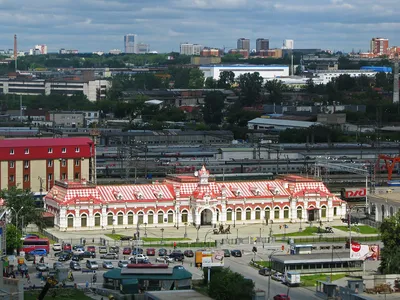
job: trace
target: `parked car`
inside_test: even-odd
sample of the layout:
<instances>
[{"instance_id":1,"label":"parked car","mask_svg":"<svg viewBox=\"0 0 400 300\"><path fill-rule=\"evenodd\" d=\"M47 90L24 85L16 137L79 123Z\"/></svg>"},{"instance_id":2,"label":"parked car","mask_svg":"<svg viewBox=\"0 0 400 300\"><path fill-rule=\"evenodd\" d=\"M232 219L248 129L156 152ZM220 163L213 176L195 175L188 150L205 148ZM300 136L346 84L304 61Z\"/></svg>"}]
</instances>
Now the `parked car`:
<instances>
[{"instance_id":1,"label":"parked car","mask_svg":"<svg viewBox=\"0 0 400 300\"><path fill-rule=\"evenodd\" d=\"M105 246L100 246L99 248L99 252L100 254L104 254L108 252L107 249L107 247Z\"/></svg>"},{"instance_id":2,"label":"parked car","mask_svg":"<svg viewBox=\"0 0 400 300\"><path fill-rule=\"evenodd\" d=\"M123 248L122 254L125 255L131 255L132 251L133 250L129 247L124 247L126 248Z\"/></svg>"},{"instance_id":3,"label":"parked car","mask_svg":"<svg viewBox=\"0 0 400 300\"><path fill-rule=\"evenodd\" d=\"M64 267L62 263L60 262L54 262L53 265L53 269L56 270Z\"/></svg>"},{"instance_id":4,"label":"parked car","mask_svg":"<svg viewBox=\"0 0 400 300\"><path fill-rule=\"evenodd\" d=\"M85 251L81 249L76 249L78 250L73 250L73 254L76 255L83 255L83 254Z\"/></svg>"},{"instance_id":5,"label":"parked car","mask_svg":"<svg viewBox=\"0 0 400 300\"><path fill-rule=\"evenodd\" d=\"M73 261L79 262L79 261L83 260L83 259L82 255L73 255L71 259Z\"/></svg>"},{"instance_id":6,"label":"parked car","mask_svg":"<svg viewBox=\"0 0 400 300\"><path fill-rule=\"evenodd\" d=\"M261 268L258 273L261 275L266 276L270 276L271 274L271 270L269 268L265 267L263 268Z\"/></svg>"},{"instance_id":7,"label":"parked car","mask_svg":"<svg viewBox=\"0 0 400 300\"><path fill-rule=\"evenodd\" d=\"M148 260L148 257L146 255L142 254L137 254L137 255L129 257L129 260L133 261L136 260Z\"/></svg>"},{"instance_id":8,"label":"parked car","mask_svg":"<svg viewBox=\"0 0 400 300\"><path fill-rule=\"evenodd\" d=\"M70 251L59 251L61 252L57 252L53 255L56 257L57 257L67 254L72 254L72 252Z\"/></svg>"},{"instance_id":9,"label":"parked car","mask_svg":"<svg viewBox=\"0 0 400 300\"><path fill-rule=\"evenodd\" d=\"M92 260L87 260L86 265L87 268L93 270L97 270L99 267L96 261Z\"/></svg>"},{"instance_id":10,"label":"parked car","mask_svg":"<svg viewBox=\"0 0 400 300\"><path fill-rule=\"evenodd\" d=\"M71 259L72 257L72 253L65 253L67 254L60 255L58 261L67 261Z\"/></svg>"},{"instance_id":11,"label":"parked car","mask_svg":"<svg viewBox=\"0 0 400 300\"><path fill-rule=\"evenodd\" d=\"M152 248L147 248L146 251L146 255L149 256L155 256L156 252L156 249Z\"/></svg>"},{"instance_id":12,"label":"parked car","mask_svg":"<svg viewBox=\"0 0 400 300\"><path fill-rule=\"evenodd\" d=\"M224 257L230 257L231 255L230 251L228 250L230 249L223 249L224 253Z\"/></svg>"},{"instance_id":13,"label":"parked car","mask_svg":"<svg viewBox=\"0 0 400 300\"><path fill-rule=\"evenodd\" d=\"M166 253L168 253L166 249L162 248L161 247L158 251L158 255L160 256L164 256L168 254Z\"/></svg>"},{"instance_id":14,"label":"parked car","mask_svg":"<svg viewBox=\"0 0 400 300\"><path fill-rule=\"evenodd\" d=\"M156 258L156 262L165 263L173 263L175 261L174 258L172 258L168 256L160 256Z\"/></svg>"},{"instance_id":15,"label":"parked car","mask_svg":"<svg viewBox=\"0 0 400 300\"><path fill-rule=\"evenodd\" d=\"M271 279L278 281L283 281L284 279L284 277L282 273L277 272L271 275Z\"/></svg>"},{"instance_id":16,"label":"parked car","mask_svg":"<svg viewBox=\"0 0 400 300\"><path fill-rule=\"evenodd\" d=\"M122 241L128 241L133 239L133 237L131 236L121 236L120 239Z\"/></svg>"},{"instance_id":17,"label":"parked car","mask_svg":"<svg viewBox=\"0 0 400 300\"><path fill-rule=\"evenodd\" d=\"M105 269L113 269L114 267L111 261L103 261L102 267Z\"/></svg>"},{"instance_id":18,"label":"parked car","mask_svg":"<svg viewBox=\"0 0 400 300\"><path fill-rule=\"evenodd\" d=\"M40 263L36 264L36 270L40 272L50 271L49 270L49 265L44 263Z\"/></svg>"},{"instance_id":19,"label":"parked car","mask_svg":"<svg viewBox=\"0 0 400 300\"><path fill-rule=\"evenodd\" d=\"M76 250L74 251L81 249L82 251L86 251L84 250L84 246L82 245L74 245L72 249L72 250Z\"/></svg>"},{"instance_id":20,"label":"parked car","mask_svg":"<svg viewBox=\"0 0 400 300\"><path fill-rule=\"evenodd\" d=\"M109 253L117 253L118 255L120 248L119 250L119 246L110 246L109 249Z\"/></svg>"},{"instance_id":21,"label":"parked car","mask_svg":"<svg viewBox=\"0 0 400 300\"><path fill-rule=\"evenodd\" d=\"M72 250L72 248L71 244L67 243L65 243L63 247L63 250L70 251Z\"/></svg>"},{"instance_id":22,"label":"parked car","mask_svg":"<svg viewBox=\"0 0 400 300\"><path fill-rule=\"evenodd\" d=\"M53 244L53 248L52 246L53 251L61 251L62 249L61 244L56 243L58 244Z\"/></svg>"},{"instance_id":23,"label":"parked car","mask_svg":"<svg viewBox=\"0 0 400 300\"><path fill-rule=\"evenodd\" d=\"M132 253L132 255L141 254L143 254L143 249L141 248L133 248Z\"/></svg>"},{"instance_id":24,"label":"parked car","mask_svg":"<svg viewBox=\"0 0 400 300\"><path fill-rule=\"evenodd\" d=\"M29 253L25 253L25 260L28 261L34 261L35 259L35 255Z\"/></svg>"},{"instance_id":25,"label":"parked car","mask_svg":"<svg viewBox=\"0 0 400 300\"><path fill-rule=\"evenodd\" d=\"M87 251L90 252L95 253L96 251L96 247L94 246L87 246Z\"/></svg>"},{"instance_id":26,"label":"parked car","mask_svg":"<svg viewBox=\"0 0 400 300\"><path fill-rule=\"evenodd\" d=\"M80 266L79 262L73 261L70 262L70 267L72 270L79 271L81 270L81 266Z\"/></svg>"},{"instance_id":27,"label":"parked car","mask_svg":"<svg viewBox=\"0 0 400 300\"><path fill-rule=\"evenodd\" d=\"M176 261L182 261L184 260L184 256L183 253L179 252L174 252L176 251L172 252L169 256L169 257L174 259Z\"/></svg>"},{"instance_id":28,"label":"parked car","mask_svg":"<svg viewBox=\"0 0 400 300\"><path fill-rule=\"evenodd\" d=\"M241 250L232 250L231 252L231 256L236 257L242 257L242 253Z\"/></svg>"},{"instance_id":29,"label":"parked car","mask_svg":"<svg viewBox=\"0 0 400 300\"><path fill-rule=\"evenodd\" d=\"M20 264L19 263L17 268L19 272L27 272L28 270L28 266L24 263Z\"/></svg>"},{"instance_id":30,"label":"parked car","mask_svg":"<svg viewBox=\"0 0 400 300\"><path fill-rule=\"evenodd\" d=\"M94 252L86 251L84 252L80 255L84 258L96 258L96 253Z\"/></svg>"},{"instance_id":31,"label":"parked car","mask_svg":"<svg viewBox=\"0 0 400 300\"><path fill-rule=\"evenodd\" d=\"M289 300L291 299L288 295L284 294L277 294L279 295L275 295L273 298L273 300Z\"/></svg>"},{"instance_id":32,"label":"parked car","mask_svg":"<svg viewBox=\"0 0 400 300\"><path fill-rule=\"evenodd\" d=\"M126 268L130 262L126 260L120 260L118 263L118 267L122 268Z\"/></svg>"},{"instance_id":33,"label":"parked car","mask_svg":"<svg viewBox=\"0 0 400 300\"><path fill-rule=\"evenodd\" d=\"M29 254L41 256L46 256L47 254L47 253L46 249L37 249L30 251Z\"/></svg>"},{"instance_id":34,"label":"parked car","mask_svg":"<svg viewBox=\"0 0 400 300\"><path fill-rule=\"evenodd\" d=\"M184 252L184 256L189 257L194 257L194 254L192 250L185 250Z\"/></svg>"},{"instance_id":35,"label":"parked car","mask_svg":"<svg viewBox=\"0 0 400 300\"><path fill-rule=\"evenodd\" d=\"M104 254L100 255L100 259L118 259L118 254L114 253L106 253L108 254Z\"/></svg>"}]
</instances>

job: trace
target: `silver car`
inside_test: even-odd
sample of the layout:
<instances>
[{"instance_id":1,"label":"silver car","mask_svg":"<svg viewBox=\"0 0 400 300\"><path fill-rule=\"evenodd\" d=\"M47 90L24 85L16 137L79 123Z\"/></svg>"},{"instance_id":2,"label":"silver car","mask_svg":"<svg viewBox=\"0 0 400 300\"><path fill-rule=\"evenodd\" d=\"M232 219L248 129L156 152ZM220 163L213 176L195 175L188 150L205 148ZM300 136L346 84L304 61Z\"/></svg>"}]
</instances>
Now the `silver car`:
<instances>
[{"instance_id":1,"label":"silver car","mask_svg":"<svg viewBox=\"0 0 400 300\"><path fill-rule=\"evenodd\" d=\"M114 267L111 261L103 261L103 264L102 265L104 269L113 269Z\"/></svg>"},{"instance_id":2,"label":"silver car","mask_svg":"<svg viewBox=\"0 0 400 300\"><path fill-rule=\"evenodd\" d=\"M49 265L44 263L38 263L36 266L36 270L40 272L50 271L49 270Z\"/></svg>"},{"instance_id":3,"label":"silver car","mask_svg":"<svg viewBox=\"0 0 400 300\"><path fill-rule=\"evenodd\" d=\"M118 263L118 267L122 268L126 268L128 266L129 262L130 261L124 260L120 260Z\"/></svg>"}]
</instances>

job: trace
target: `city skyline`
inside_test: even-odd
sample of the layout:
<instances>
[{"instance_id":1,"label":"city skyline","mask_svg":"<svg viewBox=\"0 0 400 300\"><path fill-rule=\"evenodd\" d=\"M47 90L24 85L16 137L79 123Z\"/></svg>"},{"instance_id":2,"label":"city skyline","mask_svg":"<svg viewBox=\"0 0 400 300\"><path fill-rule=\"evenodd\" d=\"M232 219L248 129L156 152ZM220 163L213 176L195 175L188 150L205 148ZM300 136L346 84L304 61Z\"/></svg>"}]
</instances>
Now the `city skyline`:
<instances>
[{"instance_id":1,"label":"city skyline","mask_svg":"<svg viewBox=\"0 0 400 300\"><path fill-rule=\"evenodd\" d=\"M398 21L393 8L395 0L383 0L378 3L371 0L360 1L330 0L323 4L315 0L310 0L304 5L294 0L272 1L246 0L206 0L191 2L180 0L171 0L167 1L153 0L145 2L118 0L89 0L78 4L73 0L55 1L43 0L37 3L25 0L0 2L2 17L0 23L4 28L0 36L0 49L12 49L14 33L18 35L18 48L25 51L37 44L46 44L49 52L56 52L61 48L75 48L80 52L107 51L114 48L123 50L123 41L121 37L130 32L134 32L154 50L161 52L179 51L180 42L187 41L211 47L234 49L239 38L244 37L250 39L252 49L256 49L256 40L259 36L270 40L270 48L281 48L283 40L292 38L295 42L295 48L317 48L348 52L352 50L369 51L371 37L377 36L389 39L391 45L400 45L400 39L396 33Z\"/></svg>"}]
</instances>

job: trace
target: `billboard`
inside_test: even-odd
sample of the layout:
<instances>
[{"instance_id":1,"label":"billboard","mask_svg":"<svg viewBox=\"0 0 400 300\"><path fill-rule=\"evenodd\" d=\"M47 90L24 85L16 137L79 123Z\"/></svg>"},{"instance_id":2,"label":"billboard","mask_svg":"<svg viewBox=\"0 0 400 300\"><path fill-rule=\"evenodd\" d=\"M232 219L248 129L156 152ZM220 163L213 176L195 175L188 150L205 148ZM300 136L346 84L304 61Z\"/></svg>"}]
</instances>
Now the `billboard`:
<instances>
[{"instance_id":1,"label":"billboard","mask_svg":"<svg viewBox=\"0 0 400 300\"><path fill-rule=\"evenodd\" d=\"M211 250L209 251L197 251L195 255L195 261L196 267L223 267L224 265L224 251L220 250Z\"/></svg>"},{"instance_id":2,"label":"billboard","mask_svg":"<svg viewBox=\"0 0 400 300\"><path fill-rule=\"evenodd\" d=\"M352 242L350 249L350 258L356 258L362 260L372 260L376 261L379 260L380 254L380 250L379 245L373 244L375 245L365 245L354 242Z\"/></svg>"},{"instance_id":3,"label":"billboard","mask_svg":"<svg viewBox=\"0 0 400 300\"><path fill-rule=\"evenodd\" d=\"M342 197L347 198L345 199L358 198L366 197L367 191L367 189L365 188L359 187L361 188L346 188L342 189Z\"/></svg>"}]
</instances>

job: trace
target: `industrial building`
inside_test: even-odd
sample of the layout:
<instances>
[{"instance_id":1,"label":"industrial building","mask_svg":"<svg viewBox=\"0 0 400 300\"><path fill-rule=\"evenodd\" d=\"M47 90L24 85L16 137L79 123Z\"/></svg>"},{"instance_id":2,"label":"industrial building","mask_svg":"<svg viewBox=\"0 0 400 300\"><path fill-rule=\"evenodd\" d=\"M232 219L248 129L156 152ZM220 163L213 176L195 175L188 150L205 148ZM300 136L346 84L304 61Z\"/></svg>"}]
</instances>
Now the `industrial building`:
<instances>
[{"instance_id":1,"label":"industrial building","mask_svg":"<svg viewBox=\"0 0 400 300\"><path fill-rule=\"evenodd\" d=\"M285 120L280 119L260 118L256 118L254 119L249 121L248 124L248 128L251 130L274 130L278 131L295 128L300 129L308 128L312 126L320 125L320 123L314 122L301 121Z\"/></svg>"},{"instance_id":2,"label":"industrial building","mask_svg":"<svg viewBox=\"0 0 400 300\"><path fill-rule=\"evenodd\" d=\"M58 180L45 197L46 211L54 215L54 224L59 230L68 231L91 230L118 228L136 228L140 223L149 226L177 227L187 224L202 225L233 224L247 224L267 222L282 223L308 221L331 221L342 218L346 212L346 204L327 189L323 182L297 176L289 175L273 180L218 182L211 181L209 172L204 166L192 175L168 175L164 181L151 184L107 185L94 185L86 181L72 182L65 180Z\"/></svg>"},{"instance_id":3,"label":"industrial building","mask_svg":"<svg viewBox=\"0 0 400 300\"><path fill-rule=\"evenodd\" d=\"M95 156L95 150L93 141L89 138L31 138L29 139L10 139L0 140L0 185L1 189L5 189L15 186L24 189L29 189L33 192L48 191L54 184L55 180L80 180L84 178L88 180L94 180L95 172L90 170Z\"/></svg>"},{"instance_id":4,"label":"industrial building","mask_svg":"<svg viewBox=\"0 0 400 300\"><path fill-rule=\"evenodd\" d=\"M319 79L319 83L325 84L329 83L332 79L336 78L342 75L348 75L351 77L359 77L363 75L366 76L370 78L374 78L376 74L380 72L384 72L388 73L391 68L383 69L374 69L370 67L371 68L367 68L358 70L318 70L314 72L313 76ZM386 70L388 71L383 71Z\"/></svg>"},{"instance_id":5,"label":"industrial building","mask_svg":"<svg viewBox=\"0 0 400 300\"><path fill-rule=\"evenodd\" d=\"M258 72L265 80L271 78L278 78L284 76L289 76L289 66L279 65L270 65L266 66L262 65L244 65L239 64L235 65L217 65L201 66L200 70L204 72L205 78L211 77L216 80L219 79L220 73L224 71L232 71L235 75L237 77L246 73L253 73Z\"/></svg>"},{"instance_id":6,"label":"industrial building","mask_svg":"<svg viewBox=\"0 0 400 300\"><path fill-rule=\"evenodd\" d=\"M111 87L111 82L107 80L58 80L36 79L30 79L24 78L22 79L0 78L0 93L6 94L29 95L42 95L61 94L71 96L80 93L84 94L90 101L94 101L105 98L106 90Z\"/></svg>"}]
</instances>

